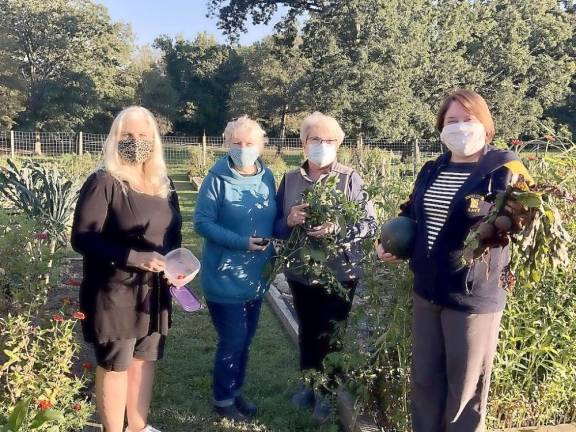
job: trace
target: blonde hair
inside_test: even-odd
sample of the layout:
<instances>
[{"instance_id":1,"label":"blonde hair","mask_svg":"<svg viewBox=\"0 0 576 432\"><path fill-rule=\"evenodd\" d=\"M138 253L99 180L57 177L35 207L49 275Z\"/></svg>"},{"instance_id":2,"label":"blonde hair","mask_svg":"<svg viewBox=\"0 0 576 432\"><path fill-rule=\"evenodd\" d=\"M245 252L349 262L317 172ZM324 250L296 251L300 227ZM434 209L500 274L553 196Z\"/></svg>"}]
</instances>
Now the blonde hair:
<instances>
[{"instance_id":1,"label":"blonde hair","mask_svg":"<svg viewBox=\"0 0 576 432\"><path fill-rule=\"evenodd\" d=\"M441 132L443 128L446 114L452 103L456 101L461 104L468 113L474 116L484 125L486 132L486 142L490 144L495 134L495 126L487 103L485 99L477 93L471 90L463 89L459 89L450 94L443 102L440 108L436 121L436 126L438 131Z\"/></svg>"},{"instance_id":2,"label":"blonde hair","mask_svg":"<svg viewBox=\"0 0 576 432\"><path fill-rule=\"evenodd\" d=\"M230 146L232 143L233 134L238 130L242 129L256 132L261 140L260 144L264 145L267 143L266 132L262 128L257 121L251 119L246 115L243 116L228 122L223 133L224 144Z\"/></svg>"},{"instance_id":3,"label":"blonde hair","mask_svg":"<svg viewBox=\"0 0 576 432\"><path fill-rule=\"evenodd\" d=\"M301 124L300 129L300 139L303 145L306 142L310 129L320 123L323 123L330 127L336 134L339 146L343 142L345 134L338 122L334 117L324 114L320 112L314 112L305 118Z\"/></svg>"},{"instance_id":4,"label":"blonde hair","mask_svg":"<svg viewBox=\"0 0 576 432\"><path fill-rule=\"evenodd\" d=\"M156 121L152 113L144 107L138 106L130 106L119 113L114 120L104 145L104 151L103 168L119 182L125 192L125 187L124 182L126 182L133 188L136 182L134 176L129 172L122 168L129 164L122 159L118 153L118 143L120 139L124 122L127 117L133 115L137 115L147 122L153 132L152 145L152 152L150 157L143 165L144 174L148 182L152 185L153 195L165 198L170 194L170 182L168 178L161 139Z\"/></svg>"}]
</instances>

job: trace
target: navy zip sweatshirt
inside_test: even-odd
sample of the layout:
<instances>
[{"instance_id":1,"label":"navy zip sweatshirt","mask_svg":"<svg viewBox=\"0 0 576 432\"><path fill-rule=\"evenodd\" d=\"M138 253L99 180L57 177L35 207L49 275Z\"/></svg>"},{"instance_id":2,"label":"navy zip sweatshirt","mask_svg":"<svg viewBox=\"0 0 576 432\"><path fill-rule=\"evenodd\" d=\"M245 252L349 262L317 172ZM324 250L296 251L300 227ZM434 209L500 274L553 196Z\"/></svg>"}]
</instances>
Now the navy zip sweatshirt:
<instances>
[{"instance_id":1,"label":"navy zip sweatshirt","mask_svg":"<svg viewBox=\"0 0 576 432\"><path fill-rule=\"evenodd\" d=\"M488 213L492 204L484 200L488 194L505 190L511 181L512 175L526 172L515 153L505 150L497 150L489 145L486 152L475 165L470 175L454 197L450 206L445 223L439 233L433 246L429 250L425 220L424 195L437 177L450 164L451 152L445 153L435 160L425 164L418 175L412 192L407 203L401 205L401 215L414 219L417 223L417 235L416 244L410 262L410 266L414 274L414 289L417 294L435 304L452 309L469 313L491 313L503 310L506 302L506 291L502 287L500 280L501 274L510 261L510 253L509 246L491 248L487 259L475 260L471 266L462 266L462 255L464 242L471 228Z\"/></svg>"}]
</instances>

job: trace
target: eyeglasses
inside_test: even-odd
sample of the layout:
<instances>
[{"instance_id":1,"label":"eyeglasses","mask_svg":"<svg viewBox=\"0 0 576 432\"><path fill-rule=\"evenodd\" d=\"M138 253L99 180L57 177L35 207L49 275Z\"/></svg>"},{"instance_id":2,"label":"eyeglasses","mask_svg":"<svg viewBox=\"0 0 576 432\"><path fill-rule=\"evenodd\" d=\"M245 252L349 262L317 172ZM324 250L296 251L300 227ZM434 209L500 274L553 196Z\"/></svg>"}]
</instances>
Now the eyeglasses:
<instances>
[{"instance_id":1,"label":"eyeglasses","mask_svg":"<svg viewBox=\"0 0 576 432\"><path fill-rule=\"evenodd\" d=\"M307 142L311 144L330 144L332 145L337 144L338 140L336 139L324 139L317 137L312 137L307 139Z\"/></svg>"}]
</instances>

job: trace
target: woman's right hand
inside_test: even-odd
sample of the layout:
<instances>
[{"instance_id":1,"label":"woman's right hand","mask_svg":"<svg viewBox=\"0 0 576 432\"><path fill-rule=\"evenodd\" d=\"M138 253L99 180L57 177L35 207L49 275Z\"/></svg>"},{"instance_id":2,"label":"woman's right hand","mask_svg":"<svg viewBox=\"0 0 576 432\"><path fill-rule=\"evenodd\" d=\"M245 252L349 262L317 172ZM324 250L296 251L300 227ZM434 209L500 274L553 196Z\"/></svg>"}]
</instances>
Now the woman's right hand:
<instances>
[{"instance_id":1,"label":"woman's right hand","mask_svg":"<svg viewBox=\"0 0 576 432\"><path fill-rule=\"evenodd\" d=\"M384 248L380 242L376 247L376 251L378 258L384 262L399 262L400 260L395 256L385 251Z\"/></svg>"},{"instance_id":2,"label":"woman's right hand","mask_svg":"<svg viewBox=\"0 0 576 432\"><path fill-rule=\"evenodd\" d=\"M155 272L155 273L163 271L165 268L165 257L157 252L142 252L131 250L128 257L128 264L135 267L145 271Z\"/></svg>"},{"instance_id":3,"label":"woman's right hand","mask_svg":"<svg viewBox=\"0 0 576 432\"><path fill-rule=\"evenodd\" d=\"M308 204L297 205L292 207L287 217L287 226L292 227L303 224L308 216L307 211L303 210L310 206Z\"/></svg>"},{"instance_id":4,"label":"woman's right hand","mask_svg":"<svg viewBox=\"0 0 576 432\"><path fill-rule=\"evenodd\" d=\"M264 240L264 239L260 237L250 237L249 239L248 250L253 251L264 251L268 248L269 244L269 242L268 241L265 245L261 245Z\"/></svg>"}]
</instances>

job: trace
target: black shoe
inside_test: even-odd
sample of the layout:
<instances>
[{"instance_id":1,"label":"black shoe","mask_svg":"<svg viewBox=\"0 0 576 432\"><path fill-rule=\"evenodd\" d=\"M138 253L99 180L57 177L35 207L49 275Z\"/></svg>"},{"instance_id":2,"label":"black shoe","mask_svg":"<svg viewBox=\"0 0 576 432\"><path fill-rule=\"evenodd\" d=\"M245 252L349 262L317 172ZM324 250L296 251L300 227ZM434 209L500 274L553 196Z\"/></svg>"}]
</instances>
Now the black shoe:
<instances>
[{"instance_id":1,"label":"black shoe","mask_svg":"<svg viewBox=\"0 0 576 432\"><path fill-rule=\"evenodd\" d=\"M315 396L313 390L303 385L302 385L300 389L292 396L291 401L294 406L300 409L310 408L314 406L315 400Z\"/></svg>"},{"instance_id":2,"label":"black shoe","mask_svg":"<svg viewBox=\"0 0 576 432\"><path fill-rule=\"evenodd\" d=\"M242 395L238 395L235 399L235 406L240 413L249 418L254 418L257 413L257 407L252 403L245 399Z\"/></svg>"},{"instance_id":3,"label":"black shoe","mask_svg":"<svg viewBox=\"0 0 576 432\"><path fill-rule=\"evenodd\" d=\"M220 417L235 421L243 421L247 420L247 417L239 411L237 407L233 404L225 407L214 406L215 411Z\"/></svg>"}]
</instances>

